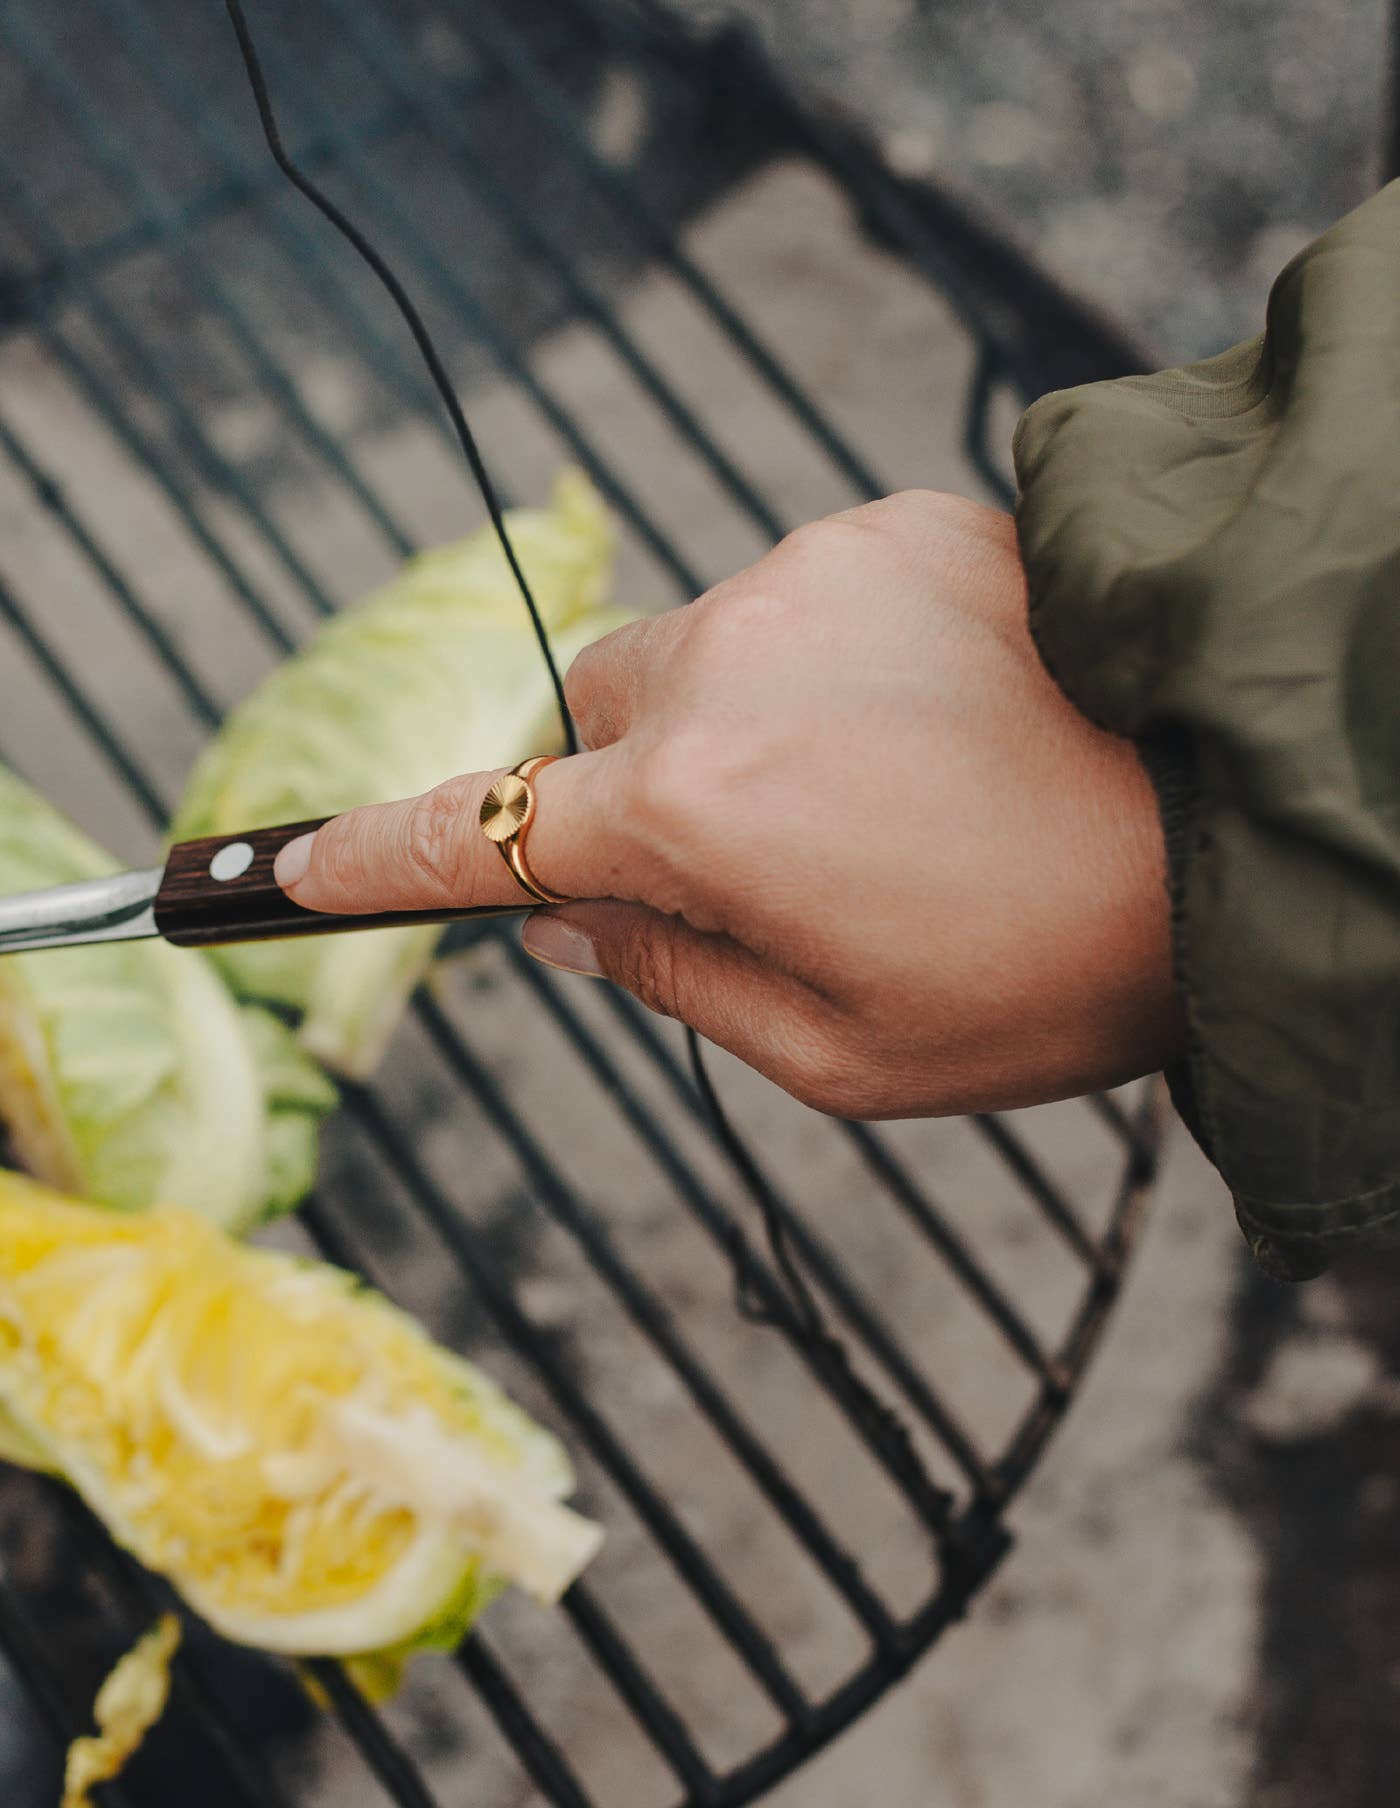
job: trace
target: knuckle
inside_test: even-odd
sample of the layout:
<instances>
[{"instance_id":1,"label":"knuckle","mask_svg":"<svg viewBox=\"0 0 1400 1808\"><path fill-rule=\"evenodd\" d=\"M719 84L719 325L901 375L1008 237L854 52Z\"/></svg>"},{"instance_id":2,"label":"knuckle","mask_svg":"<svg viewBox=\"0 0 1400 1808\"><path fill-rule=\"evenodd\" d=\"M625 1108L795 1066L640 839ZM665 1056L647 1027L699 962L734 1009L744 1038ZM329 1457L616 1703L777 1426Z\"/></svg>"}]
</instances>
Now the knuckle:
<instances>
[{"instance_id":1,"label":"knuckle","mask_svg":"<svg viewBox=\"0 0 1400 1808\"><path fill-rule=\"evenodd\" d=\"M779 572L758 568L732 584L685 608L670 673L672 702L684 702L692 711L714 703L716 699L744 684L755 668L775 658L799 625L800 597ZM683 712L671 710L672 720Z\"/></svg>"},{"instance_id":2,"label":"knuckle","mask_svg":"<svg viewBox=\"0 0 1400 1808\"><path fill-rule=\"evenodd\" d=\"M991 533L1002 539L1015 528L1007 513L951 492L909 488L866 503L809 525L815 531L809 544L829 559L842 547L868 552L872 537L926 538L952 535L976 537Z\"/></svg>"},{"instance_id":3,"label":"knuckle","mask_svg":"<svg viewBox=\"0 0 1400 1808\"><path fill-rule=\"evenodd\" d=\"M828 564L853 554L864 553L868 546L870 533L877 524L870 516L868 508L861 507L803 524L789 533L779 545L777 552L786 561L805 565Z\"/></svg>"},{"instance_id":4,"label":"knuckle","mask_svg":"<svg viewBox=\"0 0 1400 1808\"><path fill-rule=\"evenodd\" d=\"M652 1012L670 1017L681 1014L675 941L665 918L644 918L629 928L620 952L619 978L622 985Z\"/></svg>"},{"instance_id":5,"label":"knuckle","mask_svg":"<svg viewBox=\"0 0 1400 1808\"><path fill-rule=\"evenodd\" d=\"M797 555L823 554L850 523L848 515L826 517L803 523L790 531L779 544L778 550Z\"/></svg>"},{"instance_id":6,"label":"knuckle","mask_svg":"<svg viewBox=\"0 0 1400 1808\"><path fill-rule=\"evenodd\" d=\"M754 629L791 613L792 605L782 585L765 581L769 571L765 560L699 599L684 612L688 625L687 644L690 653L730 655L740 646L747 652Z\"/></svg>"},{"instance_id":7,"label":"knuckle","mask_svg":"<svg viewBox=\"0 0 1400 1808\"><path fill-rule=\"evenodd\" d=\"M867 505L873 514L905 515L910 514L931 514L955 516L982 512L982 506L954 493L918 487L913 487L893 492L884 498Z\"/></svg>"},{"instance_id":8,"label":"knuckle","mask_svg":"<svg viewBox=\"0 0 1400 1808\"><path fill-rule=\"evenodd\" d=\"M927 543L1015 545L1014 518L1005 511L952 493L910 489L893 495L871 506L880 514L884 524L907 537Z\"/></svg>"},{"instance_id":9,"label":"knuckle","mask_svg":"<svg viewBox=\"0 0 1400 1808\"><path fill-rule=\"evenodd\" d=\"M910 488L891 493L849 512L873 525L890 525L914 519L954 520L960 517L971 517L986 512L982 505L952 493L923 488Z\"/></svg>"},{"instance_id":10,"label":"knuckle","mask_svg":"<svg viewBox=\"0 0 1400 1808\"><path fill-rule=\"evenodd\" d=\"M607 689L607 675L615 665L622 650L620 638L629 630L624 626L582 648L574 657L564 677L565 696L571 710L577 716L585 716L600 702Z\"/></svg>"},{"instance_id":11,"label":"knuckle","mask_svg":"<svg viewBox=\"0 0 1400 1808\"><path fill-rule=\"evenodd\" d=\"M465 892L469 860L465 826L469 821L469 799L462 781L452 779L415 799L409 810L405 838L407 859L416 874L454 897Z\"/></svg>"},{"instance_id":12,"label":"knuckle","mask_svg":"<svg viewBox=\"0 0 1400 1808\"><path fill-rule=\"evenodd\" d=\"M746 587L734 584L710 594L689 606L684 614L683 652L686 663L692 668L726 664L730 659L752 613L748 603L749 593Z\"/></svg>"},{"instance_id":13,"label":"knuckle","mask_svg":"<svg viewBox=\"0 0 1400 1808\"><path fill-rule=\"evenodd\" d=\"M563 682L566 700L572 713L579 718L586 713L597 687L597 642L577 652L565 674Z\"/></svg>"}]
</instances>

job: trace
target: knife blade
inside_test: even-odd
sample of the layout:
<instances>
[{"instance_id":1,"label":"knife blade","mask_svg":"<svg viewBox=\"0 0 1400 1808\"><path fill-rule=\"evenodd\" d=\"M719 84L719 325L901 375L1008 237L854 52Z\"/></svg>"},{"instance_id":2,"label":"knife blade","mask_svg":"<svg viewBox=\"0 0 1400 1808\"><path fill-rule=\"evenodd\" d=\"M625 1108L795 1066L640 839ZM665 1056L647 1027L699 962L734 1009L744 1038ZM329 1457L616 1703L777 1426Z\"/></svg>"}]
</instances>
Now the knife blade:
<instances>
[{"instance_id":1,"label":"knife blade","mask_svg":"<svg viewBox=\"0 0 1400 1808\"><path fill-rule=\"evenodd\" d=\"M126 873L0 898L0 954L98 942L146 939L157 936L153 905L163 876L163 868Z\"/></svg>"},{"instance_id":2,"label":"knife blade","mask_svg":"<svg viewBox=\"0 0 1400 1808\"><path fill-rule=\"evenodd\" d=\"M316 912L294 903L276 883L272 868L282 845L320 827L327 818L175 844L164 865L0 898L0 955L62 947L160 937L178 946L208 946L518 914L534 907L531 899L507 906L473 906L427 911L396 911L351 915Z\"/></svg>"}]
</instances>

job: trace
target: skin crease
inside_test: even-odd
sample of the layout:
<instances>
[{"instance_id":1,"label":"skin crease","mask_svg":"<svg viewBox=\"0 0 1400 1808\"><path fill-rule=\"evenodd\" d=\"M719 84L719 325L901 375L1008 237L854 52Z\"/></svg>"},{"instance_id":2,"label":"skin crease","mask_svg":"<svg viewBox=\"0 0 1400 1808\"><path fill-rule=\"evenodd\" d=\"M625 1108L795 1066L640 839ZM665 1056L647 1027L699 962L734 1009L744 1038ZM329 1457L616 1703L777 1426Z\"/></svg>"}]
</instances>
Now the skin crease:
<instances>
[{"instance_id":1,"label":"skin crease","mask_svg":"<svg viewBox=\"0 0 1400 1808\"><path fill-rule=\"evenodd\" d=\"M1074 710L1043 669L1027 631L1025 587L1011 517L953 496L911 491L802 527L756 564L681 610L622 628L579 656L566 681L586 753L543 770L526 848L532 869L550 890L604 900L534 913L525 944L547 959L600 972L743 1058L800 1099L832 1114L870 1118L935 1115L1030 1104L1120 1082L1157 1068L1180 1052L1183 1031L1172 990L1164 850L1154 796L1132 745L1098 730ZM303 877L285 849L277 873L299 904L332 912L519 900L498 850L479 833L477 806L495 773L458 778L422 799L348 813L315 835Z\"/></svg>"}]
</instances>

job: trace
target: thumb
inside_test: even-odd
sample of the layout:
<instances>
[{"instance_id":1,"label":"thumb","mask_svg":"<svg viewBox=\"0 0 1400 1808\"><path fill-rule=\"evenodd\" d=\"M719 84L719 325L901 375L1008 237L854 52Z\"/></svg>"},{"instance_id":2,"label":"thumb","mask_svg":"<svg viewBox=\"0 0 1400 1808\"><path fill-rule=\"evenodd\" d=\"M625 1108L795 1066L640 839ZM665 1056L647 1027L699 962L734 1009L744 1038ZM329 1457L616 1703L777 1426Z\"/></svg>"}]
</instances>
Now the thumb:
<instances>
[{"instance_id":1,"label":"thumb","mask_svg":"<svg viewBox=\"0 0 1400 1808\"><path fill-rule=\"evenodd\" d=\"M735 1055L799 1098L809 1099L829 1067L823 1052L832 1046L836 1014L812 990L727 936L700 932L682 919L642 905L607 901L581 903L534 911L524 924L522 939L526 951L544 964L563 971L605 978L622 987L654 1012L677 1019Z\"/></svg>"}]
</instances>

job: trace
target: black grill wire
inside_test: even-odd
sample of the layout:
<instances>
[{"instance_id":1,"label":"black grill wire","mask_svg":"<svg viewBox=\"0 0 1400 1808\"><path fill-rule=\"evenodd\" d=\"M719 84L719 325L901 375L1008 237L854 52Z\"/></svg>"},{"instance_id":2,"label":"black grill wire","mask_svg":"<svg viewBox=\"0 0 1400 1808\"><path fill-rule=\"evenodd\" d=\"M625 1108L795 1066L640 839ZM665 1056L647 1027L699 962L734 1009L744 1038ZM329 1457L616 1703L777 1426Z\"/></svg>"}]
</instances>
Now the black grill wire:
<instances>
[{"instance_id":1,"label":"black grill wire","mask_svg":"<svg viewBox=\"0 0 1400 1808\"><path fill-rule=\"evenodd\" d=\"M1048 1344L885 1136L862 1124L836 1126L879 1197L974 1304L1034 1382L1035 1398L1001 1451L991 1452L908 1350L777 1171L759 1171L789 1240L871 1384L917 1422L955 1482L951 1517L862 1413L820 1345L798 1351L810 1376L938 1541L933 1592L898 1614L698 1351L671 1309L560 1166L499 1075L431 990L413 1008L442 1074L510 1147L529 1195L563 1231L862 1629L867 1655L841 1684L814 1700L783 1652L544 1329L532 1320L495 1245L442 1184L377 1088L346 1088L346 1112L497 1333L533 1370L569 1443L588 1452L778 1716L778 1734L717 1771L598 1588L585 1578L563 1604L578 1639L690 1805L739 1803L763 1791L875 1699L955 1619L1007 1546L1001 1517L1068 1401L1113 1298L1156 1155L1155 1095L1090 1105L1119 1150L1120 1177L1106 1231L1096 1237L1012 1121L978 1117L974 1127L1083 1274L1081 1298L1057 1344ZM773 152L800 153L840 181L867 225L950 298L977 345L962 434L969 460L1003 499L1008 484L992 453L991 415L1003 391L1023 397L1066 377L1118 370L1132 352L940 199L889 179L863 140L796 104L743 39L695 39L658 16L588 0L551 8L554 37L522 28L512 7L481 3L445 9L474 56L468 78L429 73L404 17L384 0L323 0L324 21L376 77L377 102L362 114L324 103L300 69L288 137L301 165L336 175L404 271L534 408L686 600L705 579L536 367L510 316L473 284L474 258L444 249L402 210L376 155L409 129L426 135L517 254L552 275L570 317L587 323L758 535L773 539L791 523L691 405L543 211L485 158L465 125L473 99L506 100L602 210L641 268L664 270L703 311L753 377L859 499L886 487L703 268L635 173L598 152L579 107L571 57L592 58L777 123ZM248 208L406 413L442 435L447 429L394 323L354 285L318 223L278 204L267 169L167 51L142 0L90 0L87 9L218 175L195 194L177 199L73 68L52 8L17 4L0 15L0 58L44 99L130 217L119 230L75 245L7 145L0 148L0 205L30 253L0 273L0 319L28 333L162 495L212 577L276 652L296 644L279 597L289 591L320 616L339 603L268 508L261 485L209 435L174 363L103 285L135 257L160 255L229 335L290 432L397 555L414 537L339 438L322 425L237 293L199 249L203 226ZM744 1174L717 1184L633 1074L639 1057L683 1117L708 1134L706 1104L661 1026L622 994L606 998L607 1030L495 925L481 935L594 1078L685 1214L723 1252L743 1235ZM0 398L0 453L201 722L213 726L222 707L116 547ZM8 573L0 577L0 617L158 834L175 800L45 617ZM594 1800L498 1655L488 1626L454 1659L544 1800L583 1808ZM226 1710L205 1644L179 1660L176 1707L239 1803L290 1799ZM58 1741L80 1731L87 1704L75 1698L62 1644L41 1636L10 1562L0 1592L0 1646ZM423 1805L436 1799L401 1743L334 1663L311 1666L329 1708L390 1800ZM127 1632L146 1622L165 1598L73 1498L51 1489L51 1502ZM321 1254L393 1288L343 1206L317 1196L300 1219ZM292 70L272 8L254 14L274 85ZM782 1300L779 1278L757 1259L750 1279L761 1306ZM113 363L155 408L132 408Z\"/></svg>"}]
</instances>

